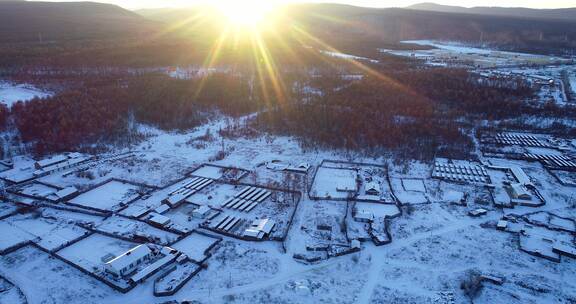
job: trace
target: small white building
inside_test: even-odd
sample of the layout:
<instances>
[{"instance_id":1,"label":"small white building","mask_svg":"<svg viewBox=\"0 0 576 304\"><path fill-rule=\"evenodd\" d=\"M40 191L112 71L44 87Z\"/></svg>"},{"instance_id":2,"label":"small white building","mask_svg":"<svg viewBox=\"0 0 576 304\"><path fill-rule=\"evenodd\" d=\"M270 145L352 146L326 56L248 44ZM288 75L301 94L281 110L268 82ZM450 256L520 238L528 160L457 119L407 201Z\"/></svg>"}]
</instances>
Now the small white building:
<instances>
[{"instance_id":1,"label":"small white building","mask_svg":"<svg viewBox=\"0 0 576 304\"><path fill-rule=\"evenodd\" d=\"M74 195L78 193L78 189L74 187L68 187L54 193L53 195L55 200L57 201L61 201L65 200Z\"/></svg>"},{"instance_id":2,"label":"small white building","mask_svg":"<svg viewBox=\"0 0 576 304\"><path fill-rule=\"evenodd\" d=\"M153 211L159 214L163 214L169 211L170 210L170 206L166 205L167 204L162 204Z\"/></svg>"},{"instance_id":3,"label":"small white building","mask_svg":"<svg viewBox=\"0 0 576 304\"><path fill-rule=\"evenodd\" d=\"M157 226L163 227L168 225L171 223L171 219L169 217L156 213L152 213L150 216L149 221L153 224Z\"/></svg>"},{"instance_id":4,"label":"small white building","mask_svg":"<svg viewBox=\"0 0 576 304\"><path fill-rule=\"evenodd\" d=\"M373 213L365 210L356 210L355 214L354 215L354 220L359 221L357 222L362 222L366 223L373 222L375 217Z\"/></svg>"},{"instance_id":5,"label":"small white building","mask_svg":"<svg viewBox=\"0 0 576 304\"><path fill-rule=\"evenodd\" d=\"M524 185L532 185L531 179L530 178L524 171L521 167L517 166L512 166L511 165L510 170L515 179L517 180L519 184Z\"/></svg>"},{"instance_id":6,"label":"small white building","mask_svg":"<svg viewBox=\"0 0 576 304\"><path fill-rule=\"evenodd\" d=\"M206 218L209 214L211 210L211 208L205 205L203 205L196 209L192 212L192 216L196 218L202 219Z\"/></svg>"},{"instance_id":7,"label":"small white building","mask_svg":"<svg viewBox=\"0 0 576 304\"><path fill-rule=\"evenodd\" d=\"M45 167L51 166L65 161L68 160L68 157L64 155L57 155L52 157L41 160L38 161L34 163L35 169L41 169Z\"/></svg>"},{"instance_id":8,"label":"small white building","mask_svg":"<svg viewBox=\"0 0 576 304\"><path fill-rule=\"evenodd\" d=\"M110 273L116 276L121 277L131 273L139 267L142 264L151 259L153 254L149 247L145 244L141 244L131 249L125 253L111 260L105 264L105 270Z\"/></svg>"},{"instance_id":9,"label":"small white building","mask_svg":"<svg viewBox=\"0 0 576 304\"><path fill-rule=\"evenodd\" d=\"M273 160L267 163L266 164L266 168L270 170L277 171L282 171L288 169L289 166L290 165L279 160Z\"/></svg>"},{"instance_id":10,"label":"small white building","mask_svg":"<svg viewBox=\"0 0 576 304\"><path fill-rule=\"evenodd\" d=\"M515 183L510 185L508 190L510 195L512 199L529 200L532 198L532 197L528 190L523 184L519 183Z\"/></svg>"},{"instance_id":11,"label":"small white building","mask_svg":"<svg viewBox=\"0 0 576 304\"><path fill-rule=\"evenodd\" d=\"M365 187L365 192L367 195L371 195L378 196L381 194L381 187L379 183L375 181L370 181L372 182L368 182Z\"/></svg>"},{"instance_id":12,"label":"small white building","mask_svg":"<svg viewBox=\"0 0 576 304\"><path fill-rule=\"evenodd\" d=\"M301 173L307 173L311 167L311 165L307 163L301 163L296 166L292 166L292 165L287 168L287 170L296 172Z\"/></svg>"},{"instance_id":13,"label":"small white building","mask_svg":"<svg viewBox=\"0 0 576 304\"><path fill-rule=\"evenodd\" d=\"M499 220L496 227L498 230L505 231L508 225L508 221L504 220Z\"/></svg>"},{"instance_id":14,"label":"small white building","mask_svg":"<svg viewBox=\"0 0 576 304\"><path fill-rule=\"evenodd\" d=\"M480 209L470 210L468 214L473 217L478 217L487 214L488 210L482 208L478 208Z\"/></svg>"},{"instance_id":15,"label":"small white building","mask_svg":"<svg viewBox=\"0 0 576 304\"><path fill-rule=\"evenodd\" d=\"M249 238L257 239L260 240L269 235L272 231L276 224L274 220L266 219L261 219L259 220L254 220L249 228L245 229L243 236Z\"/></svg>"}]
</instances>

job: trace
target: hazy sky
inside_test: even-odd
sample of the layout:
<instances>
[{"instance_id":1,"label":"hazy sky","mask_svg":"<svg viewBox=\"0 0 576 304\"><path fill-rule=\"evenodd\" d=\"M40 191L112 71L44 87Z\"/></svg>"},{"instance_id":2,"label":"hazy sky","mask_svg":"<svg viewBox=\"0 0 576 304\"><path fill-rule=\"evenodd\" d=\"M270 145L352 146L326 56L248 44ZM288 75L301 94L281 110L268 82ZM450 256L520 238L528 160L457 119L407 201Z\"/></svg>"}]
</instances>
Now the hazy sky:
<instances>
[{"instance_id":1,"label":"hazy sky","mask_svg":"<svg viewBox=\"0 0 576 304\"><path fill-rule=\"evenodd\" d=\"M344 3L361 6L376 7L401 7L423 2L433 2L441 4L463 6L469 7L474 6L492 6L515 7L548 8L555 8L576 7L576 0L549 0L545 1L541 0L440 0L436 1L424 0L331 0L313 0L309 1L293 0L274 0L272 1L295 2L333 2ZM202 2L210 2L205 0L114 0L92 0L99 2L104 2L117 4L130 9L140 8L161 7L167 7L190 6ZM48 0L51 1L60 1L58 0ZM268 2L269 0L261 0Z\"/></svg>"}]
</instances>

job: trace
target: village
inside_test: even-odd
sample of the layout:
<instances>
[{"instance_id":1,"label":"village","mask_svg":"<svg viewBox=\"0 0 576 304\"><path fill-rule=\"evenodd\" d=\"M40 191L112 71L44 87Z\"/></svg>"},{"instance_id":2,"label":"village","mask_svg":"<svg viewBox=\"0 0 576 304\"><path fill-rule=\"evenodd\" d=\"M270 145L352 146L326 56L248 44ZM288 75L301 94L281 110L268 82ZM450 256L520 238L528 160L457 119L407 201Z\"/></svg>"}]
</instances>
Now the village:
<instances>
[{"instance_id":1,"label":"village","mask_svg":"<svg viewBox=\"0 0 576 304\"><path fill-rule=\"evenodd\" d=\"M366 155L360 152L305 147L294 137L262 134L252 137L222 135L227 126L240 126L251 114L237 118L217 116L207 123L187 131L166 131L148 124L135 124L139 134L145 134L143 141L127 147L111 146L107 152L68 152L33 158L20 143L5 141L8 157L0 161L0 303L262 303L469 303L474 296L474 303L576 303L576 139L540 132L476 126L470 135L475 149L470 157L450 158L439 153L433 159L415 160L391 154ZM383 53L407 58L425 66L465 68L480 76L477 81L511 83L526 81L537 93L535 104L552 103L570 108L576 100L576 74L573 69L574 59L489 50L448 42L419 40L403 42L433 48L428 50L378 50ZM0 84L1 101L9 107L19 100L52 95L30 85ZM158 69L176 80L202 77L215 71L191 67ZM325 56L372 62L372 59L333 52L321 52ZM537 127L544 126L572 121L535 121ZM352 82L365 78L362 74L341 76ZM323 95L321 89L306 87L312 95Z\"/></svg>"},{"instance_id":2,"label":"village","mask_svg":"<svg viewBox=\"0 0 576 304\"><path fill-rule=\"evenodd\" d=\"M574 269L576 262L576 233L574 189L576 185L576 142L543 134L515 133L482 134L478 139L479 158L474 160L437 158L431 163L414 162L402 165L389 162L336 160L323 152L300 154L298 147L283 139L272 145L259 141L257 149L270 151L256 155L242 140L227 144L235 147L228 158L218 161L201 160L213 153L174 144L174 150L166 150L169 142L177 142L186 135L164 134L143 145L143 149L104 155L65 153L37 160L22 156L3 162L0 177L6 185L0 207L0 274L5 280L6 297L12 296L25 280L21 275L28 271L58 284L64 271L98 286L98 290L113 303L124 294L131 300L158 303L196 298L219 302L217 295L229 298L244 286L259 286L265 281L275 282L277 276L295 279L276 281L287 286L277 295L307 297L320 295L315 290L331 283L301 278L287 267L304 271L330 263L351 263L367 273L357 294L346 295L353 302L379 298L378 278L381 267L407 259L411 252L398 256L396 245L412 239L417 243L435 239L458 228L475 227L474 233L510 243L509 254L537 258L531 263L555 263L547 267ZM483 267L477 275L482 284L517 293L514 274L495 267ZM58 263L57 270L38 266L31 270L25 262L33 256L43 256L49 264ZM464 295L453 292L431 295L431 298L459 302ZM169 164L171 156L184 153L195 160L184 159Z\"/></svg>"}]
</instances>

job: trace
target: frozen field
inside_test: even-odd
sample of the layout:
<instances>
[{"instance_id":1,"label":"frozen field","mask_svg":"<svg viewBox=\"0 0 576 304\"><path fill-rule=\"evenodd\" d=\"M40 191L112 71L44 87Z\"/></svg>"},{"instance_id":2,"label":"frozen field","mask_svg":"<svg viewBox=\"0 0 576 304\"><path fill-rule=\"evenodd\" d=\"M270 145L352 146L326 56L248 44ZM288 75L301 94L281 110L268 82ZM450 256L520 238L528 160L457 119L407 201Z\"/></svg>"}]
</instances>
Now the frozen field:
<instances>
[{"instance_id":1,"label":"frozen field","mask_svg":"<svg viewBox=\"0 0 576 304\"><path fill-rule=\"evenodd\" d=\"M30 247L27 247L0 258L0 272L6 273L10 273L9 279L13 282L21 289L29 304L36 303L59 303L82 304L96 304L103 303L104 299L117 295L114 291L100 282L95 280L63 262L53 258L38 249ZM10 301L6 304L13 304Z\"/></svg>"},{"instance_id":2,"label":"frozen field","mask_svg":"<svg viewBox=\"0 0 576 304\"><path fill-rule=\"evenodd\" d=\"M214 166L207 165L203 165L203 166L192 172L192 175L214 179L220 179L223 175L223 174L226 169Z\"/></svg>"},{"instance_id":3,"label":"frozen field","mask_svg":"<svg viewBox=\"0 0 576 304\"><path fill-rule=\"evenodd\" d=\"M94 234L76 243L57 252L58 255L80 266L90 272L103 267L103 258L108 255L116 257L132 248L136 246L137 244L124 241L99 234Z\"/></svg>"},{"instance_id":4,"label":"frozen field","mask_svg":"<svg viewBox=\"0 0 576 304\"><path fill-rule=\"evenodd\" d=\"M314 196L326 199L347 199L350 193L356 193L357 189L356 180L356 171L351 169L323 167L319 167L316 174L310 193Z\"/></svg>"},{"instance_id":5,"label":"frozen field","mask_svg":"<svg viewBox=\"0 0 576 304\"><path fill-rule=\"evenodd\" d=\"M426 189L423 180L419 179L402 179L402 183L404 190L408 191L412 191L425 193Z\"/></svg>"},{"instance_id":6,"label":"frozen field","mask_svg":"<svg viewBox=\"0 0 576 304\"><path fill-rule=\"evenodd\" d=\"M10 283L1 277L0 278L0 303L22 304L26 304L26 298L18 287Z\"/></svg>"},{"instance_id":7,"label":"frozen field","mask_svg":"<svg viewBox=\"0 0 576 304\"><path fill-rule=\"evenodd\" d=\"M36 197L45 197L53 193L58 191L60 189L43 184L37 183L33 183L23 187L20 191L20 193Z\"/></svg>"},{"instance_id":8,"label":"frozen field","mask_svg":"<svg viewBox=\"0 0 576 304\"><path fill-rule=\"evenodd\" d=\"M171 245L172 248L179 250L184 253L193 260L198 262L203 261L206 257L205 252L219 240L206 236L196 233L192 233L192 234L181 240Z\"/></svg>"},{"instance_id":9,"label":"frozen field","mask_svg":"<svg viewBox=\"0 0 576 304\"><path fill-rule=\"evenodd\" d=\"M402 204L421 204L429 202L427 194L425 192L415 191L410 190L410 191L406 190L404 186L403 179L394 177L391 180L391 185L395 195Z\"/></svg>"},{"instance_id":10,"label":"frozen field","mask_svg":"<svg viewBox=\"0 0 576 304\"><path fill-rule=\"evenodd\" d=\"M21 230L8 222L4 221L0 221L0 231L3 233L0 233L0 251L4 251L18 245L23 243L34 239L34 236Z\"/></svg>"},{"instance_id":11,"label":"frozen field","mask_svg":"<svg viewBox=\"0 0 576 304\"><path fill-rule=\"evenodd\" d=\"M30 85L21 84L17 85L4 82L0 81L0 102L10 107L18 101L27 101L32 99L36 97L39 98L43 98L51 96L51 94L47 92L42 91Z\"/></svg>"},{"instance_id":12,"label":"frozen field","mask_svg":"<svg viewBox=\"0 0 576 304\"><path fill-rule=\"evenodd\" d=\"M174 241L179 237L176 234L163 230L154 227L142 222L117 216L113 216L108 218L94 228L100 231L126 238L133 239L137 237L143 237L152 240L159 244L167 244Z\"/></svg>"},{"instance_id":13,"label":"frozen field","mask_svg":"<svg viewBox=\"0 0 576 304\"><path fill-rule=\"evenodd\" d=\"M355 208L360 211L364 211L372 213L375 217L379 217L383 218L388 217L392 217L396 216L400 214L399 208L395 205L388 204L372 203L358 202L355 204Z\"/></svg>"},{"instance_id":14,"label":"frozen field","mask_svg":"<svg viewBox=\"0 0 576 304\"><path fill-rule=\"evenodd\" d=\"M219 183L213 183L200 191L187 198L186 201L197 205L208 205L212 206L219 207L232 197L239 191L244 187L240 186L237 186L229 184Z\"/></svg>"},{"instance_id":15,"label":"frozen field","mask_svg":"<svg viewBox=\"0 0 576 304\"><path fill-rule=\"evenodd\" d=\"M51 251L60 248L77 239L85 235L87 231L77 226L65 223L59 222L55 220L46 218L40 218L34 215L15 215L5 220L15 227L19 229L26 234L32 236L35 243L46 250Z\"/></svg>"},{"instance_id":16,"label":"frozen field","mask_svg":"<svg viewBox=\"0 0 576 304\"><path fill-rule=\"evenodd\" d=\"M64 263L33 247L26 247L0 257L0 276L5 276L19 286L31 304L125 303L160 303L171 300L194 300L207 303L470 303L459 286L471 271L506 278L501 287L486 281L474 304L561 303L576 302L574 278L576 260L563 257L561 263L556 263L522 252L516 235L495 230L495 224L506 214L524 214L547 211L569 218L576 218L571 197L576 188L563 186L537 162L486 158L480 161L502 166L518 165L522 167L548 203L540 208L518 206L513 209L496 209L489 198L492 191L483 186L430 179L435 163L407 162L395 163L382 157L376 159L357 159L363 163L388 164L391 189L385 183L382 191L392 191L402 204L402 216L388 220L392 243L377 248L367 234L368 223L354 221L352 208L358 206L380 216L391 216L399 212L397 205L327 200L311 200L306 193L308 184L321 195L346 198L336 187L356 188L356 171L344 165L333 168L321 168L314 182L311 175L289 186L304 194L297 209L290 203L291 196L278 191L250 213L224 208L224 212L248 219L273 217L280 226L276 229L288 231L286 241L247 242L227 237L211 252L213 256L206 260L207 267L191 280L173 297L155 298L152 293L154 276L126 294L121 294ZM169 194L192 180L185 175L200 164L207 163L220 149L218 142L198 150L186 144L190 137L205 134L207 127L217 131L219 124L215 123L184 134L153 130L153 136L137 147L139 152L124 161L104 162L90 170L97 177L92 180L73 174L63 178L61 173L42 178L59 186L76 185L83 189L114 176L167 187L149 192L121 211L126 217L138 211L156 209ZM4 246L17 243L53 230L55 237L60 233L53 221L44 222L42 216L67 225L82 224L127 238L148 237L155 243L169 244L196 259L203 259L205 251L215 240L196 233L172 245L176 234L116 215L105 220L103 215L74 212L82 208L61 204L70 211L41 206L37 225L21 215L13 219L22 219L19 229L2 219L0 227L0 244ZM304 151L292 138L276 137L271 140L260 138L226 140L232 152L215 164L246 168L257 173L242 179L242 183L276 183L283 185L285 175L258 165L276 158L292 163L307 162L317 167L324 159L347 159L333 151ZM116 256L134 247L136 243L96 234L56 252L90 272L102 266L102 258L108 255ZM215 182L185 200L183 204L163 213L175 222L193 228L204 219L187 220L198 204L218 207L246 186ZM126 197L130 197L139 187L114 183L87 192L79 197L88 206L99 206L111 209ZM294 260L294 254L308 253L325 245L347 245L356 237L369 238L362 242L360 252L307 264ZM510 180L505 171L489 172L491 179L499 183ZM488 214L479 218L470 218L467 211L486 207ZM569 229L570 222L553 217L548 224ZM363 168L359 172L363 183L358 192L366 192L367 176ZM444 294L452 294L453 302L437 300ZM466 207L452 202L466 195ZM215 171L206 169L201 175L216 177ZM295 215L291 227L285 225L293 211ZM373 179L386 178L385 174L370 174ZM547 217L537 214L532 219L546 221Z\"/></svg>"},{"instance_id":17,"label":"frozen field","mask_svg":"<svg viewBox=\"0 0 576 304\"><path fill-rule=\"evenodd\" d=\"M43 217L56 219L62 222L81 224L85 224L96 225L104 220L104 215L95 215L64 210L61 210L49 208L43 208L45 209L40 209Z\"/></svg>"},{"instance_id":18,"label":"frozen field","mask_svg":"<svg viewBox=\"0 0 576 304\"><path fill-rule=\"evenodd\" d=\"M7 216L11 214L17 210L17 207L11 203L3 202L0 201L0 218Z\"/></svg>"},{"instance_id":19,"label":"frozen field","mask_svg":"<svg viewBox=\"0 0 576 304\"><path fill-rule=\"evenodd\" d=\"M489 48L483 48L465 45L461 43L426 40L412 40L402 42L418 45L435 47L428 50L416 50L414 51L381 49L381 52L407 57L413 57L424 60L427 64L437 66L460 65L465 65L473 67L492 68L514 65L527 65L529 64L542 66L555 63L569 63L569 60L557 57L494 50Z\"/></svg>"},{"instance_id":20,"label":"frozen field","mask_svg":"<svg viewBox=\"0 0 576 304\"><path fill-rule=\"evenodd\" d=\"M114 180L112 180L103 185L83 193L71 200L69 202L74 204L100 210L113 210L118 208L122 204L138 198L139 194L136 191L140 188L136 185L122 182Z\"/></svg>"}]
</instances>

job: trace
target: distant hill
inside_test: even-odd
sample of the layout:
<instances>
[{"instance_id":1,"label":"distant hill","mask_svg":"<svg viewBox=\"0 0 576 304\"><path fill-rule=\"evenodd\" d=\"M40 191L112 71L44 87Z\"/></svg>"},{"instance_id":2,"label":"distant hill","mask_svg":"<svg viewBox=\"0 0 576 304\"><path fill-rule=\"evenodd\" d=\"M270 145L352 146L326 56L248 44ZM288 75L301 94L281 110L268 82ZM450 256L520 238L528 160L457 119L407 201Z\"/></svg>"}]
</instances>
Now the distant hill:
<instances>
[{"instance_id":1,"label":"distant hill","mask_svg":"<svg viewBox=\"0 0 576 304\"><path fill-rule=\"evenodd\" d=\"M89 2L38 2L16 1L0 1L0 42L18 42L41 41L46 42L66 40L91 39L111 39L123 37L133 37L154 31L158 27L157 23L146 19L137 14L114 5Z\"/></svg>"},{"instance_id":2,"label":"distant hill","mask_svg":"<svg viewBox=\"0 0 576 304\"><path fill-rule=\"evenodd\" d=\"M426 6L431 9L432 5L424 4L407 9L395 8L369 8L335 4L295 4L286 7L283 21L278 22L282 30L288 30L295 24L324 41L343 50L353 50L357 53L367 50L371 50L404 40L427 39L450 40L482 44L486 43L508 49L545 53L551 52L560 53L576 53L576 18L544 18L477 14L413 9ZM196 22L192 16L198 15L198 9L159 9L138 11L142 15L155 20L176 24L180 23L184 20L192 20L188 28L193 29L199 33L208 31L206 26L192 26Z\"/></svg>"},{"instance_id":3,"label":"distant hill","mask_svg":"<svg viewBox=\"0 0 576 304\"><path fill-rule=\"evenodd\" d=\"M336 44L342 41L349 40L348 46L354 46L354 41L362 40L383 43L387 42L391 43L404 40L425 39L450 40L481 44L489 44L506 49L543 53L547 52L576 54L576 19L548 19L521 17L495 16L476 14L440 12L420 10L395 8L381 9L357 8L346 6L329 4L299 5L293 13L294 18L317 36ZM355 48L362 48L364 44L357 44Z\"/></svg>"},{"instance_id":4,"label":"distant hill","mask_svg":"<svg viewBox=\"0 0 576 304\"><path fill-rule=\"evenodd\" d=\"M467 8L463 7L442 5L427 2L425 3L415 4L406 8L410 9L440 12L474 14L498 16L506 16L528 18L551 19L565 20L572 21L576 20L576 7L572 8L554 9L534 9L515 7L516 8L494 7L477 7Z\"/></svg>"}]
</instances>

